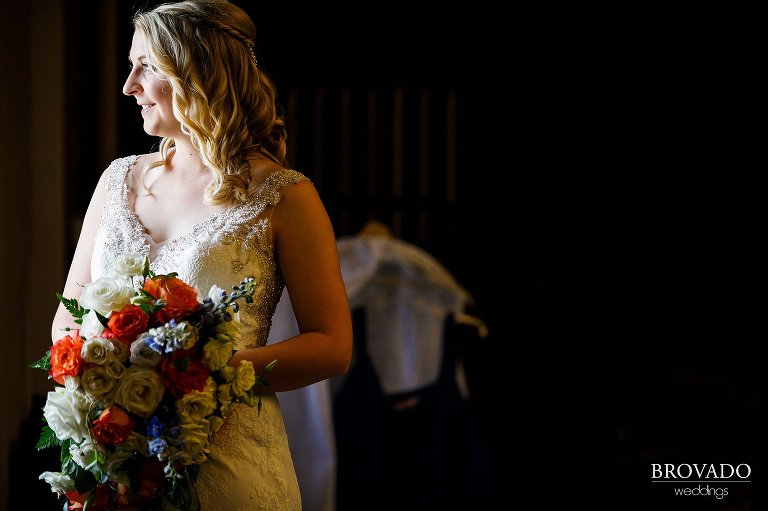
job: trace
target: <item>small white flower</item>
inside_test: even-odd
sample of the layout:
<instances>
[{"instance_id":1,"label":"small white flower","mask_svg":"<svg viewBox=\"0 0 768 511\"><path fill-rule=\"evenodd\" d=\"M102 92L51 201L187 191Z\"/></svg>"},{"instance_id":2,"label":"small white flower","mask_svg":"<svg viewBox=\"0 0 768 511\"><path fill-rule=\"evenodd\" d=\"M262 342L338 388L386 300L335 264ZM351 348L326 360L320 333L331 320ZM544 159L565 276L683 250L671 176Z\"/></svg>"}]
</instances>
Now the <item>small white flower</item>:
<instances>
[{"instance_id":1,"label":"small white flower","mask_svg":"<svg viewBox=\"0 0 768 511\"><path fill-rule=\"evenodd\" d=\"M81 305L89 309L95 310L104 316L109 316L112 311L120 310L123 306L127 305L134 294L133 288L111 277L104 276L84 286L81 295Z\"/></svg>"},{"instance_id":2,"label":"small white flower","mask_svg":"<svg viewBox=\"0 0 768 511\"><path fill-rule=\"evenodd\" d=\"M46 471L39 475L39 479L44 481L51 486L51 491L59 494L63 494L75 491L75 482L70 476L57 472Z\"/></svg>"},{"instance_id":3,"label":"small white flower","mask_svg":"<svg viewBox=\"0 0 768 511\"><path fill-rule=\"evenodd\" d=\"M94 310L92 310L84 316L80 331L81 337L88 339L98 337L104 332L105 328L99 320Z\"/></svg>"},{"instance_id":4,"label":"small white flower","mask_svg":"<svg viewBox=\"0 0 768 511\"><path fill-rule=\"evenodd\" d=\"M72 443L69 450L72 460L85 470L92 470L98 467L98 459L100 454L103 457L106 452L103 446L94 443L89 437L79 444Z\"/></svg>"},{"instance_id":5,"label":"small white flower","mask_svg":"<svg viewBox=\"0 0 768 511\"><path fill-rule=\"evenodd\" d=\"M221 303L226 299L228 295L224 289L214 284L210 289L208 293L208 297L212 300L215 305L219 305Z\"/></svg>"}]
</instances>

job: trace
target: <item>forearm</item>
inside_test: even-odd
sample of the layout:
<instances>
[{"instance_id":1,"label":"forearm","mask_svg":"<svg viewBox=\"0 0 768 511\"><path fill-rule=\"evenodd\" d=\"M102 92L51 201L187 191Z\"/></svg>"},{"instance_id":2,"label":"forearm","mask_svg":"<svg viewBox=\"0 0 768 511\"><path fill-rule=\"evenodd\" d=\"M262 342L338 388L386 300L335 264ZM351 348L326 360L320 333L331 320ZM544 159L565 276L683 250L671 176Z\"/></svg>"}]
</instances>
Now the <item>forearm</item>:
<instances>
[{"instance_id":1,"label":"forearm","mask_svg":"<svg viewBox=\"0 0 768 511\"><path fill-rule=\"evenodd\" d=\"M352 353L347 353L343 342L331 335L317 332L308 332L278 343L267 345L263 347L237 351L229 362L230 366L237 366L241 360L247 360L253 363L255 371L258 375L270 361L277 360L276 364L266 377L270 385L264 388L263 392L283 392L297 389L331 377L342 375L347 371Z\"/></svg>"},{"instance_id":2,"label":"forearm","mask_svg":"<svg viewBox=\"0 0 768 511\"><path fill-rule=\"evenodd\" d=\"M72 329L78 329L81 327L75 323L71 315L62 304L59 304L52 323L51 334L52 342L55 342L66 335L67 335L67 328Z\"/></svg>"}]
</instances>

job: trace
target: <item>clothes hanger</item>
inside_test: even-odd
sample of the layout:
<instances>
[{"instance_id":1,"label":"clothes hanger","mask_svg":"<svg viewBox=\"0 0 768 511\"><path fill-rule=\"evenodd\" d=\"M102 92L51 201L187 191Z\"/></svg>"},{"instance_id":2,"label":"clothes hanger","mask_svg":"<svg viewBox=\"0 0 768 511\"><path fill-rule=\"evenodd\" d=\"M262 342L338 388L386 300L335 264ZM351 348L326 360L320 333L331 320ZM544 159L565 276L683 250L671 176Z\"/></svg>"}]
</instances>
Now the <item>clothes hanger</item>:
<instances>
[{"instance_id":1,"label":"clothes hanger","mask_svg":"<svg viewBox=\"0 0 768 511\"><path fill-rule=\"evenodd\" d=\"M392 238L393 234L390 228L383 223L377 220L369 220L361 229L359 232L359 236L374 236Z\"/></svg>"},{"instance_id":2,"label":"clothes hanger","mask_svg":"<svg viewBox=\"0 0 768 511\"><path fill-rule=\"evenodd\" d=\"M460 312L454 315L454 321L459 324L464 324L476 327L480 338L485 338L488 334L488 328L484 321L480 318L476 316Z\"/></svg>"}]
</instances>

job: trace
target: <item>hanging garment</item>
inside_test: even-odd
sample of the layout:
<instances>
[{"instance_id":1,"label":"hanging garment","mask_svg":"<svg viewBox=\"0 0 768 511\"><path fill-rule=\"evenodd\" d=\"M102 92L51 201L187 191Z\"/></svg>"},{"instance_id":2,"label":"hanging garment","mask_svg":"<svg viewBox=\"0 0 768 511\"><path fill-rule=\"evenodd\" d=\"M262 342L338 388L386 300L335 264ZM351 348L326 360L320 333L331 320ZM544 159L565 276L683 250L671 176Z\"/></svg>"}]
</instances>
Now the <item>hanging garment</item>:
<instances>
[{"instance_id":1,"label":"hanging garment","mask_svg":"<svg viewBox=\"0 0 768 511\"><path fill-rule=\"evenodd\" d=\"M387 394L397 394L429 386L437 380L442 357L445 317L450 314L457 315L462 313L466 305L472 303L472 297L433 256L416 246L390 235L345 236L337 240L342 274L352 309L364 309L366 314L365 328L366 350L383 392Z\"/></svg>"}]
</instances>

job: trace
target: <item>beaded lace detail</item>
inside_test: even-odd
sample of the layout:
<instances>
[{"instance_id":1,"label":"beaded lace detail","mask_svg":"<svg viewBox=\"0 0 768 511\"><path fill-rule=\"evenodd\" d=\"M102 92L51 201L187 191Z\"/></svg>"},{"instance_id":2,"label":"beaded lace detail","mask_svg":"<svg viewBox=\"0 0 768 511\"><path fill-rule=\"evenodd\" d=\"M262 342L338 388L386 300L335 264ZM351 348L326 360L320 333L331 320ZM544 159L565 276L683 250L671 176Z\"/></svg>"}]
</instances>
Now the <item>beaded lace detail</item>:
<instances>
[{"instance_id":1,"label":"beaded lace detail","mask_svg":"<svg viewBox=\"0 0 768 511\"><path fill-rule=\"evenodd\" d=\"M95 279L109 272L116 255L129 251L149 256L153 270L158 274L173 272L205 296L214 284L228 290L247 276L257 278L259 284L252 304L242 304L239 314L242 325L235 347L241 349L263 346L267 341L273 315L284 286L275 257L269 218L273 207L279 204L281 188L308 179L299 172L285 169L270 174L249 201L216 213L192 226L186 233L161 243L154 242L132 209L126 176L139 157L129 156L113 160L106 186L106 199L95 241L91 277ZM213 438L208 460L202 464L196 488L203 511L276 510L301 510L301 501L278 400L274 394L263 394L261 414L256 408L240 405Z\"/></svg>"},{"instance_id":2,"label":"beaded lace detail","mask_svg":"<svg viewBox=\"0 0 768 511\"><path fill-rule=\"evenodd\" d=\"M249 275L260 281L253 303L241 307L240 320L243 325L236 349L253 348L266 344L272 317L284 286L274 255L268 213L280 202L280 188L308 179L299 172L287 169L271 173L249 201L216 213L195 224L184 234L160 243L154 242L131 208L126 175L138 157L131 156L114 160L107 184L107 200L103 211L94 251L92 274L94 279L109 269L116 255L128 251L150 256L153 269L157 274L174 272L205 296L214 284L227 290Z\"/></svg>"}]
</instances>

